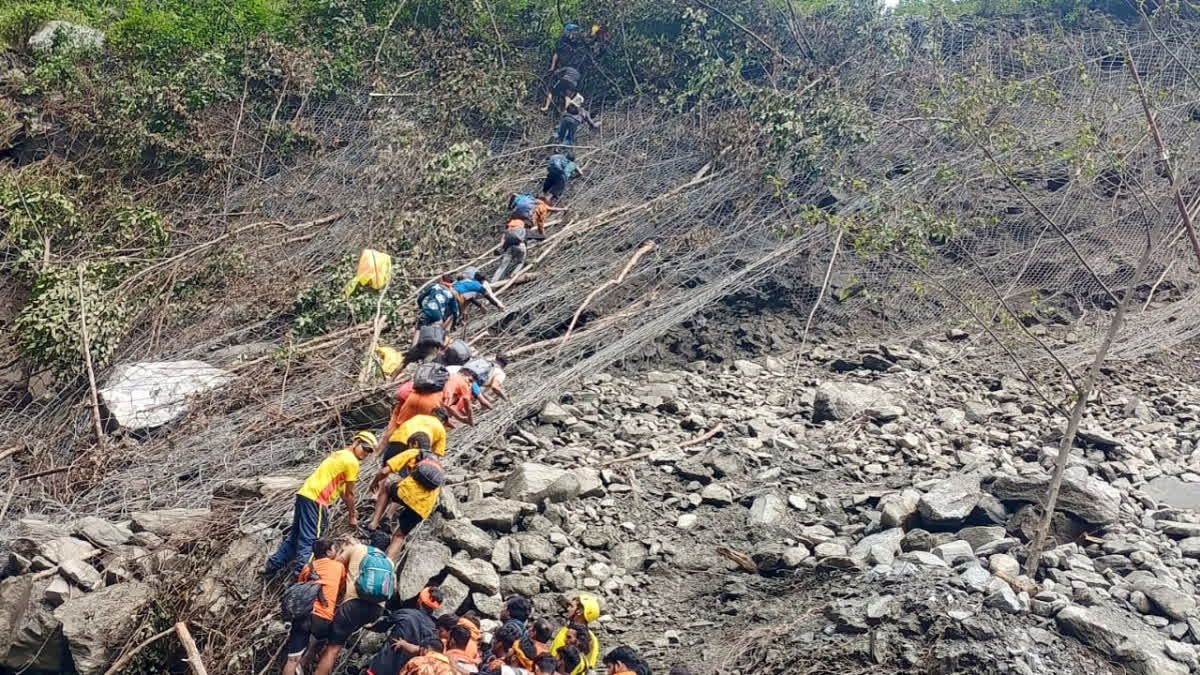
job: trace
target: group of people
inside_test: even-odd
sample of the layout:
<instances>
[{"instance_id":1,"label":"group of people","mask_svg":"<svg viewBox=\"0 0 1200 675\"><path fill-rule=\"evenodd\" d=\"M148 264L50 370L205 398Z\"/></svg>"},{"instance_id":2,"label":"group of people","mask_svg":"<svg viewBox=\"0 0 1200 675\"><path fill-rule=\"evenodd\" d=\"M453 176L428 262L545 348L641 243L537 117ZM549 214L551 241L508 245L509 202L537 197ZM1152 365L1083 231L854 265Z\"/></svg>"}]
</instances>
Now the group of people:
<instances>
[{"instance_id":1,"label":"group of people","mask_svg":"<svg viewBox=\"0 0 1200 675\"><path fill-rule=\"evenodd\" d=\"M389 636L364 673L371 675L448 675L468 672L489 675L586 675L602 663L609 674L649 675L650 669L635 651L622 645L600 658L599 641L590 627L600 616L599 598L585 592L569 600L564 623L532 616L529 599L517 595L506 599L499 626L485 646L477 617L441 611L442 593L436 585L427 586L413 599L394 598L393 587L407 537L432 514L444 483L448 430L475 423L475 406L494 408L494 397L508 401L504 357L485 358L452 333L466 325L469 308L487 303L501 311L506 309L491 284L519 276L525 267L526 243L544 239L547 215L563 209L557 205L571 179L584 176L571 149L580 123L599 128L586 109L579 91L583 59L607 36L602 27L594 26L589 37L574 24L567 24L556 46L550 70L558 76L546 103L561 101L561 117L551 140L561 147L548 158L546 176L537 194L511 194L507 200L511 215L506 223L496 270L490 278L474 266L433 281L418 292L415 335L396 374L416 363L411 377L397 388L393 408L381 437L368 430L355 433L349 445L326 456L295 494L291 529L264 567L270 578L284 572L297 582L283 594L286 608L289 593L312 592L312 610L293 617L282 675L306 672L329 675L349 637L363 627ZM367 487L374 509L366 527L359 529L356 491L361 463L377 453L381 460ZM349 524L368 544L351 535L337 540L329 538L329 509L340 497L347 509ZM310 596L295 595L304 611Z\"/></svg>"}]
</instances>

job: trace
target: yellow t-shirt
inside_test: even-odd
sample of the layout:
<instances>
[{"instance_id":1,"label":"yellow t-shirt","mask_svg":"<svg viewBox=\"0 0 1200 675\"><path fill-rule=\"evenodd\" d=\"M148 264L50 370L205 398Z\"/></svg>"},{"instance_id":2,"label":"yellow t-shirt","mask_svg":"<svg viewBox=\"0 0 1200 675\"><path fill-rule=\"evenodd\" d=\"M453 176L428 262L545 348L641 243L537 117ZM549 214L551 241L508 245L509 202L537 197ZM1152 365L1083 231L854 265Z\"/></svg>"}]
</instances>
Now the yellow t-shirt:
<instances>
[{"instance_id":1,"label":"yellow t-shirt","mask_svg":"<svg viewBox=\"0 0 1200 675\"><path fill-rule=\"evenodd\" d=\"M397 498L404 504L423 518L428 518L436 504L439 490L427 488L409 474L398 481L395 488ZM392 471L398 473L406 468L411 469L415 464L420 451L416 449L410 449L394 456L388 460L387 465Z\"/></svg>"},{"instance_id":2,"label":"yellow t-shirt","mask_svg":"<svg viewBox=\"0 0 1200 675\"><path fill-rule=\"evenodd\" d=\"M387 441L407 444L409 437L415 433L425 433L430 439L431 451L440 457L445 455L446 447L446 440L447 434L444 426L439 419L431 415L422 414L413 417L400 424Z\"/></svg>"},{"instance_id":3,"label":"yellow t-shirt","mask_svg":"<svg viewBox=\"0 0 1200 675\"><path fill-rule=\"evenodd\" d=\"M357 480L359 465L357 457L348 449L344 448L329 455L307 479L297 493L323 506L327 506L341 495L346 484Z\"/></svg>"},{"instance_id":4,"label":"yellow t-shirt","mask_svg":"<svg viewBox=\"0 0 1200 675\"><path fill-rule=\"evenodd\" d=\"M581 659L580 664L570 675L580 675L595 667L599 654L599 642L594 632L589 627L588 631L590 639L590 649L585 653L580 651ZM568 628L564 625L555 634L548 648L549 653L556 656L559 649L565 646Z\"/></svg>"}]
</instances>

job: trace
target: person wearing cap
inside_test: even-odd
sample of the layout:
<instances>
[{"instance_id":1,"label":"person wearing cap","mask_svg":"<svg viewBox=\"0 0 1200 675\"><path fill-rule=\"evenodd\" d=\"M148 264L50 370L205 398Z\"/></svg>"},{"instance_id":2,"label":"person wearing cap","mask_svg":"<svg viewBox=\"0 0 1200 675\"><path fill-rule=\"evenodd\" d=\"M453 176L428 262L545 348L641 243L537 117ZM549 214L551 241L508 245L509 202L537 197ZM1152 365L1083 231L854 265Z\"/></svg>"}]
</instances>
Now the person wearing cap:
<instances>
[{"instance_id":1,"label":"person wearing cap","mask_svg":"<svg viewBox=\"0 0 1200 675\"><path fill-rule=\"evenodd\" d=\"M354 489L359 470L359 462L376 450L379 442L369 430L355 433L351 446L331 453L305 481L295 495L293 519L291 529L274 554L268 559L263 573L271 576L290 564L296 574L311 558L312 544L328 528L328 506L340 496L345 503L348 513L348 521L351 527L357 527L357 518Z\"/></svg>"},{"instance_id":2,"label":"person wearing cap","mask_svg":"<svg viewBox=\"0 0 1200 675\"><path fill-rule=\"evenodd\" d=\"M390 458L378 471L372 481L370 488L371 493L376 495L374 512L367 529L372 532L377 529L389 504L395 504L399 507L396 524L386 551L388 558L397 560L408 534L431 514L437 502L440 486L433 486L421 480L417 464L436 464L435 453L431 452L430 438L424 432L416 432L408 437L408 449ZM394 473L400 477L388 483L386 487L381 486L387 476ZM439 464L436 469L440 480L444 478Z\"/></svg>"},{"instance_id":3,"label":"person wearing cap","mask_svg":"<svg viewBox=\"0 0 1200 675\"><path fill-rule=\"evenodd\" d=\"M579 648L584 667L568 675L577 675L595 667L599 654L599 642L595 634L588 626L598 618L600 613L599 599L591 593L580 593L567 604L567 620L570 625L560 628L549 645L549 652L556 655L559 649L570 644L568 632L574 630L576 634L574 647ZM578 634L581 627L585 632L587 645L583 636Z\"/></svg>"},{"instance_id":4,"label":"person wearing cap","mask_svg":"<svg viewBox=\"0 0 1200 675\"><path fill-rule=\"evenodd\" d=\"M600 128L600 124L593 119L588 111L584 106L584 97L577 94L566 100L564 110L558 127L551 137L551 142L569 146L574 144L576 133L580 124L585 123L593 130Z\"/></svg>"},{"instance_id":5,"label":"person wearing cap","mask_svg":"<svg viewBox=\"0 0 1200 675\"><path fill-rule=\"evenodd\" d=\"M416 599L417 608L404 608L389 613L382 622L388 627L388 639L381 650L373 657L367 669L368 675L397 675L406 664L420 653L422 645L438 639L438 632L432 616L433 612L441 606L443 596L439 586L429 585L421 590Z\"/></svg>"}]
</instances>

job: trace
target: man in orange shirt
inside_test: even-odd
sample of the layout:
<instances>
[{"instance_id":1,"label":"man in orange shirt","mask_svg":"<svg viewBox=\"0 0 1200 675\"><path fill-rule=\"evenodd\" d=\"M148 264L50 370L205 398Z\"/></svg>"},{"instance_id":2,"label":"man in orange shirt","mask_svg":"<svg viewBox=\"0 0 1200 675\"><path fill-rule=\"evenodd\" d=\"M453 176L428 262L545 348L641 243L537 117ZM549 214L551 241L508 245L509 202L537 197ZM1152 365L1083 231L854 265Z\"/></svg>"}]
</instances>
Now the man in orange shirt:
<instances>
[{"instance_id":1,"label":"man in orange shirt","mask_svg":"<svg viewBox=\"0 0 1200 675\"><path fill-rule=\"evenodd\" d=\"M449 376L443 389L443 406L457 419L473 426L473 414L472 405L473 395L472 386L474 379L472 372L460 368Z\"/></svg>"},{"instance_id":2,"label":"man in orange shirt","mask_svg":"<svg viewBox=\"0 0 1200 675\"><path fill-rule=\"evenodd\" d=\"M423 642L420 646L419 655L408 661L400 671L400 675L455 675L449 659L442 652L442 647L440 642L435 636Z\"/></svg>"},{"instance_id":3,"label":"man in orange shirt","mask_svg":"<svg viewBox=\"0 0 1200 675\"><path fill-rule=\"evenodd\" d=\"M320 582L321 590L313 604L312 613L293 622L286 644L287 659L282 670L282 675L294 675L301 660L307 650L312 639L319 641L328 638L339 596L344 588L346 577L346 567L336 559L337 551L330 539L321 538L312 543L313 560L302 568L298 580L302 582L307 581L314 575Z\"/></svg>"},{"instance_id":4,"label":"man in orange shirt","mask_svg":"<svg viewBox=\"0 0 1200 675\"><path fill-rule=\"evenodd\" d=\"M297 573L310 559L313 542L321 536L328 524L328 506L340 496L346 504L350 527L357 526L354 489L359 469L359 462L375 451L378 444L373 432L363 431L355 434L352 444L329 455L307 479L296 493L292 526L287 536L266 563L264 574L273 575L290 564Z\"/></svg>"}]
</instances>

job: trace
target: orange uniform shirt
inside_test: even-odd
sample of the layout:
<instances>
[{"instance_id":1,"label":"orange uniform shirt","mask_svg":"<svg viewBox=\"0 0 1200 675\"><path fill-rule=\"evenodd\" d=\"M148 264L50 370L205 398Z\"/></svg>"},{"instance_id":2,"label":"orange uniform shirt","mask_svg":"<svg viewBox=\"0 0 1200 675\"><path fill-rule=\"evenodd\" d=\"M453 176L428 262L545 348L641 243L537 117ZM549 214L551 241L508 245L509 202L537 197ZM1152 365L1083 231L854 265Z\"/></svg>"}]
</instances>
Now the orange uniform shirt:
<instances>
[{"instance_id":1,"label":"orange uniform shirt","mask_svg":"<svg viewBox=\"0 0 1200 675\"><path fill-rule=\"evenodd\" d=\"M303 568L299 576L299 581L309 580L310 570L314 570L318 576L322 587L322 593L314 603L312 613L319 617L332 621L340 593L346 578L346 570L343 564L336 560L327 558L322 558L313 561ZM321 599L322 595L326 602L322 604Z\"/></svg>"},{"instance_id":2,"label":"orange uniform shirt","mask_svg":"<svg viewBox=\"0 0 1200 675\"><path fill-rule=\"evenodd\" d=\"M442 404L443 392L420 393L415 391L408 395L403 404L397 407L394 412L392 422L397 427L417 415L427 415Z\"/></svg>"},{"instance_id":3,"label":"orange uniform shirt","mask_svg":"<svg viewBox=\"0 0 1200 675\"><path fill-rule=\"evenodd\" d=\"M461 411L463 408L462 402L472 400L472 391L471 387L472 377L465 371L461 370L449 376L443 390L443 405L457 408Z\"/></svg>"}]
</instances>

